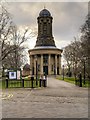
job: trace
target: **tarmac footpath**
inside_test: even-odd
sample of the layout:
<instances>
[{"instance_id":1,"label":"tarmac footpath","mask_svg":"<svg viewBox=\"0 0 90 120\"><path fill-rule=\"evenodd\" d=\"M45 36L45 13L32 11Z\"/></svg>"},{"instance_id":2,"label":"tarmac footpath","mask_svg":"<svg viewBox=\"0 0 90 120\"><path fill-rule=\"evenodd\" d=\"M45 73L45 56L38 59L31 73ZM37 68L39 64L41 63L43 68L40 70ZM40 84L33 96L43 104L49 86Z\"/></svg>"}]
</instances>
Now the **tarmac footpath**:
<instances>
[{"instance_id":1,"label":"tarmac footpath","mask_svg":"<svg viewBox=\"0 0 90 120\"><path fill-rule=\"evenodd\" d=\"M38 88L34 89L28 88L22 88L4 89L2 92L3 95L2 100L2 118L88 118L88 88L86 88L78 87L73 84L68 83L64 81L61 81L51 77L49 77L47 81L47 85L49 85L45 88Z\"/></svg>"}]
</instances>

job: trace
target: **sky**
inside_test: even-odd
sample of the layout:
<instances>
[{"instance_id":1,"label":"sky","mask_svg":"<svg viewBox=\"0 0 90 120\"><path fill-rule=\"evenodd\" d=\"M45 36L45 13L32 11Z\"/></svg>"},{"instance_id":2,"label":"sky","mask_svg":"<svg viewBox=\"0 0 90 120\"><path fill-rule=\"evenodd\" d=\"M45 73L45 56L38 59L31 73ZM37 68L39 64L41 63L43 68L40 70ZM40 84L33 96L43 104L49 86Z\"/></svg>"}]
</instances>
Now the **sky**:
<instances>
[{"instance_id":1,"label":"sky","mask_svg":"<svg viewBox=\"0 0 90 120\"><path fill-rule=\"evenodd\" d=\"M6 6L7 10L9 11L12 16L12 18L14 22L18 27L23 29L27 26L31 29L35 29L37 32L37 17L38 17L40 12L44 7L49 10L53 18L53 24L52 22L53 31L53 35L55 42L56 46L61 49L66 46L72 41L74 40L74 36L77 37L79 35L80 31L80 27L84 24L86 17L88 13L88 2L12 2L13 3L9 2ZM29 49L30 49L34 48L37 37L37 34L36 37L30 39L26 44L27 44Z\"/></svg>"}]
</instances>

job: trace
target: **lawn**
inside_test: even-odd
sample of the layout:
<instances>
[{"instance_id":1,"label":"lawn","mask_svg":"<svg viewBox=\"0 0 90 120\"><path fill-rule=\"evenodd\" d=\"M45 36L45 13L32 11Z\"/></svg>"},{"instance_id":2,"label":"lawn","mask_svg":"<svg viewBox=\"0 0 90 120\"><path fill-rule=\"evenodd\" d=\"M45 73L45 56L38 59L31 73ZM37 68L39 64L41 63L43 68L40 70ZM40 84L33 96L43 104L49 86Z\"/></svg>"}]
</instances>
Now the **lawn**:
<instances>
[{"instance_id":1,"label":"lawn","mask_svg":"<svg viewBox=\"0 0 90 120\"><path fill-rule=\"evenodd\" d=\"M0 81L0 90L2 87L2 81Z\"/></svg>"},{"instance_id":2,"label":"lawn","mask_svg":"<svg viewBox=\"0 0 90 120\"><path fill-rule=\"evenodd\" d=\"M22 81L23 80L9 80L8 84L8 88L22 88L22 84L23 86ZM24 87L27 88L31 88L32 86L32 80L31 82L30 78L26 78L28 77L24 78ZM6 79L5 81L4 77L2 81L0 81L0 88L5 89L6 87ZM37 80L38 84L36 87L36 80L34 78L33 85L34 89L35 88L39 87L40 83L39 79Z\"/></svg>"},{"instance_id":3,"label":"lawn","mask_svg":"<svg viewBox=\"0 0 90 120\"><path fill-rule=\"evenodd\" d=\"M75 84L75 78L73 77L66 77L65 75L64 80L65 82L69 82L70 83ZM83 79L82 82L82 87L90 87L90 81L88 80L85 81L85 85L83 82ZM63 77L57 77L58 80L63 80Z\"/></svg>"},{"instance_id":4,"label":"lawn","mask_svg":"<svg viewBox=\"0 0 90 120\"><path fill-rule=\"evenodd\" d=\"M3 77L1 81L0 79L0 89L3 88L1 89L5 88L5 77Z\"/></svg>"}]
</instances>

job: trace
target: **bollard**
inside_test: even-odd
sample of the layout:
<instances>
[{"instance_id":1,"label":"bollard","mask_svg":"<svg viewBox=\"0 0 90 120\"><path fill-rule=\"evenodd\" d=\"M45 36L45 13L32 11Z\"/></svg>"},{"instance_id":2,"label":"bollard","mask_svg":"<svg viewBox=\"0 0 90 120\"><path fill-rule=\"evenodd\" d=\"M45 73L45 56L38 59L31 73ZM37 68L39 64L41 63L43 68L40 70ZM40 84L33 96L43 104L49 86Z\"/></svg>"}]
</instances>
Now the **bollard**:
<instances>
[{"instance_id":1,"label":"bollard","mask_svg":"<svg viewBox=\"0 0 90 120\"><path fill-rule=\"evenodd\" d=\"M46 84L47 79L47 75L44 75L43 78L43 87L44 87L48 86Z\"/></svg>"},{"instance_id":2,"label":"bollard","mask_svg":"<svg viewBox=\"0 0 90 120\"><path fill-rule=\"evenodd\" d=\"M47 87L47 75L45 75L45 87Z\"/></svg>"},{"instance_id":3,"label":"bollard","mask_svg":"<svg viewBox=\"0 0 90 120\"><path fill-rule=\"evenodd\" d=\"M35 77L31 77L31 88L34 88L33 84L34 78Z\"/></svg>"},{"instance_id":4,"label":"bollard","mask_svg":"<svg viewBox=\"0 0 90 120\"><path fill-rule=\"evenodd\" d=\"M6 77L6 88L8 88L8 79Z\"/></svg>"},{"instance_id":5,"label":"bollard","mask_svg":"<svg viewBox=\"0 0 90 120\"><path fill-rule=\"evenodd\" d=\"M46 87L46 80L44 80L44 87Z\"/></svg>"},{"instance_id":6,"label":"bollard","mask_svg":"<svg viewBox=\"0 0 90 120\"><path fill-rule=\"evenodd\" d=\"M45 80L43 80L43 87L45 87Z\"/></svg>"},{"instance_id":7,"label":"bollard","mask_svg":"<svg viewBox=\"0 0 90 120\"><path fill-rule=\"evenodd\" d=\"M79 79L80 83L79 87L82 87L82 76L80 72Z\"/></svg>"},{"instance_id":8,"label":"bollard","mask_svg":"<svg viewBox=\"0 0 90 120\"><path fill-rule=\"evenodd\" d=\"M43 75L40 75L39 87L42 87L43 85Z\"/></svg>"},{"instance_id":9,"label":"bollard","mask_svg":"<svg viewBox=\"0 0 90 120\"><path fill-rule=\"evenodd\" d=\"M46 79L44 79L43 82L43 87L46 87Z\"/></svg>"}]
</instances>

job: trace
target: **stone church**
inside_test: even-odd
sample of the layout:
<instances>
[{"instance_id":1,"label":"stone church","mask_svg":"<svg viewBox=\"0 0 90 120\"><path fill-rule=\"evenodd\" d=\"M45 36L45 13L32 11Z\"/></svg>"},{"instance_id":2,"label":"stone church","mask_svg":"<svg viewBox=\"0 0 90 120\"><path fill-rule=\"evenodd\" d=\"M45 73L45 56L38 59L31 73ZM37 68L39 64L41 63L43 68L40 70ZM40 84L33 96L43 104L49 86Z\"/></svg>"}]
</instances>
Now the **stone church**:
<instances>
[{"instance_id":1,"label":"stone church","mask_svg":"<svg viewBox=\"0 0 90 120\"><path fill-rule=\"evenodd\" d=\"M57 75L61 74L61 56L62 50L57 48L55 44L54 38L52 32L52 25L53 19L50 12L46 9L44 8L42 11L41 10L37 19L38 25L38 34L36 44L34 48L29 50L28 53L29 51L30 63L30 75L37 75L35 74L41 75L45 74L50 75Z\"/></svg>"}]
</instances>

